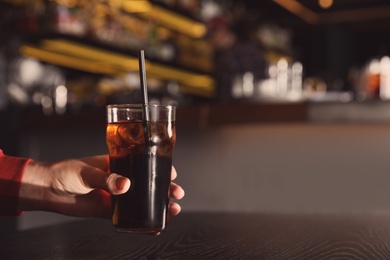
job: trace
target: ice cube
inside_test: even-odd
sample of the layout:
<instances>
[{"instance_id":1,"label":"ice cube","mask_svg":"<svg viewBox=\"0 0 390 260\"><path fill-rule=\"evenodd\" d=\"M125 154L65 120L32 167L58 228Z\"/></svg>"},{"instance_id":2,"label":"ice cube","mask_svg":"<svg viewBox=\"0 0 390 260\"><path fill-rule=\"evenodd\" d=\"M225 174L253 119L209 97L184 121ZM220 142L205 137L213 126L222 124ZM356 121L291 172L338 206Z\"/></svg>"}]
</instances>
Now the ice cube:
<instances>
[{"instance_id":1,"label":"ice cube","mask_svg":"<svg viewBox=\"0 0 390 260\"><path fill-rule=\"evenodd\" d=\"M109 124L108 126L107 124L106 135L106 141L109 152L110 155L117 156L121 156L125 155L129 153L129 147L123 141L118 132L118 130L121 124Z\"/></svg>"},{"instance_id":2,"label":"ice cube","mask_svg":"<svg viewBox=\"0 0 390 260\"><path fill-rule=\"evenodd\" d=\"M132 147L144 143L144 138L143 131L144 131L142 123L136 123L130 122L125 124L121 124L118 128L118 138L120 138L122 143L128 147Z\"/></svg>"}]
</instances>

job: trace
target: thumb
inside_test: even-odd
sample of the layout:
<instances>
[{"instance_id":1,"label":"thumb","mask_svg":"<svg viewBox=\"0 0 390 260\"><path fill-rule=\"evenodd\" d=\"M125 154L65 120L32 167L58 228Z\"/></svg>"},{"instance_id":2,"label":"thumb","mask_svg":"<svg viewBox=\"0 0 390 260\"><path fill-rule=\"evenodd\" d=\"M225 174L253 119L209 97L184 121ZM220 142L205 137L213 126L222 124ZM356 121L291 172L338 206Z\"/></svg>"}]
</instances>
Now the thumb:
<instances>
[{"instance_id":1,"label":"thumb","mask_svg":"<svg viewBox=\"0 0 390 260\"><path fill-rule=\"evenodd\" d=\"M92 189L102 189L113 195L117 195L125 193L130 187L130 180L123 176L113 173L110 174L89 166L87 171L83 171L81 175L83 180L84 185Z\"/></svg>"},{"instance_id":2,"label":"thumb","mask_svg":"<svg viewBox=\"0 0 390 260\"><path fill-rule=\"evenodd\" d=\"M111 173L106 180L106 182L108 189L107 191L112 194L115 195L123 194L124 193L128 191L130 187L130 180L127 178L123 176L113 173Z\"/></svg>"}]
</instances>

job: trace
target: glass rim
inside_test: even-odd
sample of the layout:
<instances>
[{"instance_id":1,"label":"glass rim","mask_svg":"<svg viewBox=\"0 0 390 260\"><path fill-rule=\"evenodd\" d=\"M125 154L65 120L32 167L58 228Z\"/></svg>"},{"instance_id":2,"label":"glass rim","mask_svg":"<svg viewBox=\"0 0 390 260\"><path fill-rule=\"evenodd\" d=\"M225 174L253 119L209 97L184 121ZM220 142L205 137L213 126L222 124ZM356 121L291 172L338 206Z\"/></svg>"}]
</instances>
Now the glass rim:
<instances>
[{"instance_id":1,"label":"glass rim","mask_svg":"<svg viewBox=\"0 0 390 260\"><path fill-rule=\"evenodd\" d=\"M130 108L141 109L143 106L143 104L109 104L111 105L106 105L106 107L107 109L112 108ZM148 104L147 107L152 108L161 108L172 109L176 109L176 106L172 105L168 105L152 104Z\"/></svg>"}]
</instances>

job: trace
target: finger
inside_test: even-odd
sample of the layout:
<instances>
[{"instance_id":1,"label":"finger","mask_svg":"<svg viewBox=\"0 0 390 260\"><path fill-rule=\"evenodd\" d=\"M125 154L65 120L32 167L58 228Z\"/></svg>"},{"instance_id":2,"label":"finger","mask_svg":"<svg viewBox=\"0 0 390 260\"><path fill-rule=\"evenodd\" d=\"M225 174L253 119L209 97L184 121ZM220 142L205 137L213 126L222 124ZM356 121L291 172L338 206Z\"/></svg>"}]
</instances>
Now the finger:
<instances>
[{"instance_id":1,"label":"finger","mask_svg":"<svg viewBox=\"0 0 390 260\"><path fill-rule=\"evenodd\" d=\"M176 179L177 175L177 174L176 170L174 166L172 166L171 175L171 180L172 180Z\"/></svg>"},{"instance_id":2,"label":"finger","mask_svg":"<svg viewBox=\"0 0 390 260\"><path fill-rule=\"evenodd\" d=\"M181 186L177 185L177 184L172 182L170 186L170 197L172 197L172 198L180 200L181 199L185 196L185 192L182 188Z\"/></svg>"},{"instance_id":3,"label":"finger","mask_svg":"<svg viewBox=\"0 0 390 260\"><path fill-rule=\"evenodd\" d=\"M93 217L109 219L111 218L112 211L111 196L106 191L100 190L95 190L90 193L85 195L77 196L76 200L76 204L74 210L79 213L83 213L84 217Z\"/></svg>"},{"instance_id":4,"label":"finger","mask_svg":"<svg viewBox=\"0 0 390 260\"><path fill-rule=\"evenodd\" d=\"M181 206L177 203L173 202L170 202L169 207L169 215L174 216L178 215L179 214L181 210Z\"/></svg>"},{"instance_id":5,"label":"finger","mask_svg":"<svg viewBox=\"0 0 390 260\"><path fill-rule=\"evenodd\" d=\"M111 174L110 174L106 181L107 183L108 189L107 191L112 194L115 195L123 194L124 193L128 191L130 187L130 180L127 178L117 174L113 173Z\"/></svg>"},{"instance_id":6,"label":"finger","mask_svg":"<svg viewBox=\"0 0 390 260\"><path fill-rule=\"evenodd\" d=\"M87 157L80 159L80 160L87 164L91 166L99 169L103 171L108 172L109 166L109 159L108 155L101 155L97 156Z\"/></svg>"},{"instance_id":7,"label":"finger","mask_svg":"<svg viewBox=\"0 0 390 260\"><path fill-rule=\"evenodd\" d=\"M80 174L83 184L87 187L93 189L102 189L108 191L109 189L107 184L107 180L110 174L99 169L94 167L86 166L81 170Z\"/></svg>"},{"instance_id":8,"label":"finger","mask_svg":"<svg viewBox=\"0 0 390 260\"><path fill-rule=\"evenodd\" d=\"M102 189L112 194L123 194L129 189L130 185L130 180L127 178L120 175L114 173L110 174L107 173L92 167L86 167L81 173L82 180L85 186L92 189Z\"/></svg>"},{"instance_id":9,"label":"finger","mask_svg":"<svg viewBox=\"0 0 390 260\"><path fill-rule=\"evenodd\" d=\"M102 190L94 190L89 193L84 195L80 195L73 197L68 197L56 195L50 203L52 204L51 211L65 215L77 217L94 217L110 219L111 215L112 208L111 201L111 196L106 192Z\"/></svg>"}]
</instances>

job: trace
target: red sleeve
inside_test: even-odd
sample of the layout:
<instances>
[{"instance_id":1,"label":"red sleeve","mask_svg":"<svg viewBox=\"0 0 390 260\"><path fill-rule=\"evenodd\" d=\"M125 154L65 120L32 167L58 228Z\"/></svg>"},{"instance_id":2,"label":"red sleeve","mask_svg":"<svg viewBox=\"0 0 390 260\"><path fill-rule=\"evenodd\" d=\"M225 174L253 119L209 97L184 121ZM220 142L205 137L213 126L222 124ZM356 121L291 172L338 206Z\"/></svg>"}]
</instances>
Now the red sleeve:
<instances>
[{"instance_id":1,"label":"red sleeve","mask_svg":"<svg viewBox=\"0 0 390 260\"><path fill-rule=\"evenodd\" d=\"M18 208L19 194L21 183L25 168L28 163L32 162L32 159L13 157L5 155L0 149L0 216L16 216L21 214Z\"/></svg>"}]
</instances>

